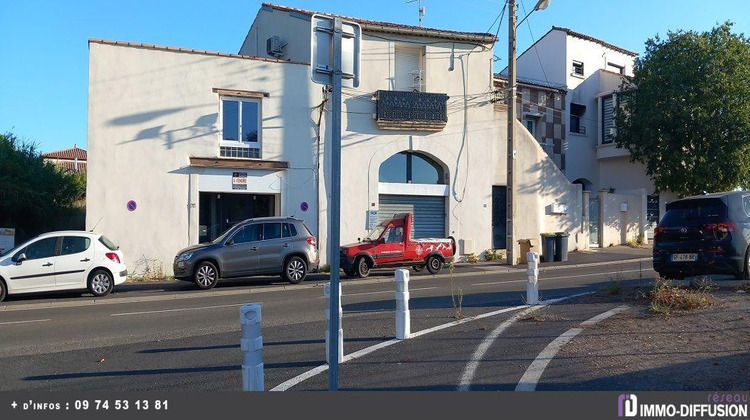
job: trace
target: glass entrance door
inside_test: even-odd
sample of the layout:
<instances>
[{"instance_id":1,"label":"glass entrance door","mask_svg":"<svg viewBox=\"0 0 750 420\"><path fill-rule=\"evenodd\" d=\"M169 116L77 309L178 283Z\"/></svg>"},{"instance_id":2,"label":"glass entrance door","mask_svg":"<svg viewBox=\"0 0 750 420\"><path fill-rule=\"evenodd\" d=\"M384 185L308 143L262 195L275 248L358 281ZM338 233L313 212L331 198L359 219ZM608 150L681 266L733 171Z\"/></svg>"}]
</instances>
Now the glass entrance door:
<instances>
[{"instance_id":1,"label":"glass entrance door","mask_svg":"<svg viewBox=\"0 0 750 420\"><path fill-rule=\"evenodd\" d=\"M275 196L265 194L219 193L201 192L199 208L199 242L206 242L212 241L234 225L244 220L251 218L273 216L275 215Z\"/></svg>"}]
</instances>

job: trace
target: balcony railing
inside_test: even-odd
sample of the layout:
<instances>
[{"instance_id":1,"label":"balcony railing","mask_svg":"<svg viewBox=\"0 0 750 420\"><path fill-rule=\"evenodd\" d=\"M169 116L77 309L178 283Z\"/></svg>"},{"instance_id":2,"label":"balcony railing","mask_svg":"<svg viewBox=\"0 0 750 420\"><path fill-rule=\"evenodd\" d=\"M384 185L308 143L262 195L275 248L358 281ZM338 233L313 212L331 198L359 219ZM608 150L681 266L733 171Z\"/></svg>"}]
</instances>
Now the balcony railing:
<instances>
[{"instance_id":1,"label":"balcony railing","mask_svg":"<svg viewBox=\"0 0 750 420\"><path fill-rule=\"evenodd\" d=\"M433 93L380 90L376 92L377 106L376 122L379 129L397 130L441 131L447 123L447 101L449 97L445 94Z\"/></svg>"}]
</instances>

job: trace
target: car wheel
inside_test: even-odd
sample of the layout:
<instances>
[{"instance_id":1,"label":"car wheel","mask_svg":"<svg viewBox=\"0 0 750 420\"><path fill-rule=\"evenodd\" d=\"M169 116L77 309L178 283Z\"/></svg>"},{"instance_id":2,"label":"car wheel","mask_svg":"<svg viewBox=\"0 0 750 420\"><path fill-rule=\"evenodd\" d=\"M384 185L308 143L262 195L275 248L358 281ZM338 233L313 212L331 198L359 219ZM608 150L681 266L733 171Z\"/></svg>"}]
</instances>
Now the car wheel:
<instances>
[{"instance_id":1,"label":"car wheel","mask_svg":"<svg viewBox=\"0 0 750 420\"><path fill-rule=\"evenodd\" d=\"M109 294L113 289L114 285L114 280L109 272L102 270L95 270L90 276L88 283L88 289L94 296L99 297L105 296Z\"/></svg>"},{"instance_id":2,"label":"car wheel","mask_svg":"<svg viewBox=\"0 0 750 420\"><path fill-rule=\"evenodd\" d=\"M6 286L3 280L1 278L0 281L0 302L2 302L5 298L7 295L7 291Z\"/></svg>"},{"instance_id":3,"label":"car wheel","mask_svg":"<svg viewBox=\"0 0 750 420\"><path fill-rule=\"evenodd\" d=\"M742 279L745 280L750 280L750 248L749 246L746 252L745 260L744 269L742 273Z\"/></svg>"},{"instance_id":4,"label":"car wheel","mask_svg":"<svg viewBox=\"0 0 750 420\"><path fill-rule=\"evenodd\" d=\"M414 265L413 264L412 268L415 272L419 272L423 271L425 267L424 266Z\"/></svg>"},{"instance_id":5,"label":"car wheel","mask_svg":"<svg viewBox=\"0 0 750 420\"><path fill-rule=\"evenodd\" d=\"M219 276L218 270L214 264L208 261L205 261L198 264L194 273L194 282L200 289L205 290L211 289L217 284Z\"/></svg>"},{"instance_id":6,"label":"car wheel","mask_svg":"<svg viewBox=\"0 0 750 420\"><path fill-rule=\"evenodd\" d=\"M283 268L283 278L289 282L293 284L297 284L301 282L306 278L307 272L307 266L305 262L300 256L295 256L288 259L285 264Z\"/></svg>"},{"instance_id":7,"label":"car wheel","mask_svg":"<svg viewBox=\"0 0 750 420\"><path fill-rule=\"evenodd\" d=\"M356 276L360 278L364 278L368 276L370 271L370 266L367 260L363 257L359 257L355 263L355 272Z\"/></svg>"},{"instance_id":8,"label":"car wheel","mask_svg":"<svg viewBox=\"0 0 750 420\"><path fill-rule=\"evenodd\" d=\"M427 265L427 268L430 273L434 275L439 273L441 270L443 265L442 260L438 257L433 255L433 256L428 257L427 262L426 260Z\"/></svg>"}]
</instances>

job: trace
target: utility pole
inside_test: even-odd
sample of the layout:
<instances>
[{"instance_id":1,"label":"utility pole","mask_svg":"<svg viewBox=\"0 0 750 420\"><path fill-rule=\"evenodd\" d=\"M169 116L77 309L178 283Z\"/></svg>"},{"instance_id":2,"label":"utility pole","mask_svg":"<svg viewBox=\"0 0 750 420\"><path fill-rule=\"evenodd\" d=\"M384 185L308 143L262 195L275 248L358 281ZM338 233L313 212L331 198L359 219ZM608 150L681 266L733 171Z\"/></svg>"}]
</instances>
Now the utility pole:
<instances>
[{"instance_id":1,"label":"utility pole","mask_svg":"<svg viewBox=\"0 0 750 420\"><path fill-rule=\"evenodd\" d=\"M507 180L506 184L507 194L507 204L506 215L507 219L506 228L506 248L507 262L510 266L515 264L514 253L514 213L515 203L514 168L515 151L514 142L514 128L516 116L516 9L515 0L508 0L509 16L508 69L508 85L507 130Z\"/></svg>"}]
</instances>

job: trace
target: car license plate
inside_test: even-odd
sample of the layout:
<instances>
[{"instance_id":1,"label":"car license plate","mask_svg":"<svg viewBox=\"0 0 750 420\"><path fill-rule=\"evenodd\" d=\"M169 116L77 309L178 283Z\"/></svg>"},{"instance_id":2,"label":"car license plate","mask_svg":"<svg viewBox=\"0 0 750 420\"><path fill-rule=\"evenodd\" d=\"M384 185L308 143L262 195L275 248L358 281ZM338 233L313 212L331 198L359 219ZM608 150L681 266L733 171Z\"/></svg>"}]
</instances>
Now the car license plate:
<instances>
[{"instance_id":1,"label":"car license plate","mask_svg":"<svg viewBox=\"0 0 750 420\"><path fill-rule=\"evenodd\" d=\"M697 254L695 253L681 253L677 254L673 254L672 257L672 262L693 262L697 261Z\"/></svg>"}]
</instances>

